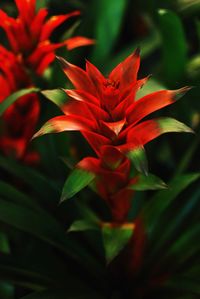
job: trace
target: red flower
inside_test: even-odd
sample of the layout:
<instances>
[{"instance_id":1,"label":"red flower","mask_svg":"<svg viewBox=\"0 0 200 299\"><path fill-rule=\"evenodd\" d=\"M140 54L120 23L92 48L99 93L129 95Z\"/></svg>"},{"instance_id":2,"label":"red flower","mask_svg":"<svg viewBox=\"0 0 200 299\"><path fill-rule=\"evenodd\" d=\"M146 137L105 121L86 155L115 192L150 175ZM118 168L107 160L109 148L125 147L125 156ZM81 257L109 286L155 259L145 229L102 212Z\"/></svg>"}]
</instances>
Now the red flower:
<instances>
[{"instance_id":1,"label":"red flower","mask_svg":"<svg viewBox=\"0 0 200 299\"><path fill-rule=\"evenodd\" d=\"M46 20L48 13L47 9L43 8L36 12L36 0L15 0L19 12L19 16L15 19L7 15L4 11L0 10L0 25L4 30L6 32L11 49L16 54L20 54L24 64L29 67L30 67L39 75L43 73L43 72L54 59L55 55L54 53L56 49L61 47L66 46L68 50L81 46L92 44L92 40L80 36L71 38L59 43L51 43L49 39L53 31L61 24L71 17L79 15L79 10L65 15L53 16Z\"/></svg>"},{"instance_id":2,"label":"red flower","mask_svg":"<svg viewBox=\"0 0 200 299\"><path fill-rule=\"evenodd\" d=\"M49 39L52 33L58 26L71 17L79 15L79 10L65 15L54 16L46 20L48 13L46 8L41 9L36 13L36 0L15 0L20 15L15 19L7 15L4 11L0 10L0 25L6 33L12 53L0 45L0 68L1 72L0 79L1 86L5 87L1 89L0 102L15 91L32 86L31 71L35 71L40 76L44 71L55 58L55 50L65 45L68 50L81 46L93 43L93 41L84 37L74 37L55 44L51 43ZM3 116L2 131L0 143L0 147L3 152L8 155L12 155L27 162L35 161L38 157L38 154L27 151L29 141L32 136L39 117L40 106L38 98L36 94L31 94L20 98L17 102L10 107Z\"/></svg>"},{"instance_id":3,"label":"red flower","mask_svg":"<svg viewBox=\"0 0 200 299\"><path fill-rule=\"evenodd\" d=\"M38 158L38 154L34 152L27 151L29 142L35 129L38 120L40 109L39 100L36 94L30 94L20 98L17 102L10 106L3 115L1 124L0 149L4 154L13 156L18 159L22 159L28 163L35 162ZM11 52L0 46L0 85L4 87L1 89L0 98L0 103L4 101L5 98L14 92L20 89L24 88L31 87L31 81L23 67L19 62L16 56Z\"/></svg>"},{"instance_id":4,"label":"red flower","mask_svg":"<svg viewBox=\"0 0 200 299\"><path fill-rule=\"evenodd\" d=\"M174 91L168 90L163 90L152 93L136 101L135 96L137 92L148 79L136 80L140 62L139 52L137 50L121 63L109 74L108 78L104 77L95 66L88 62L86 64L86 71L65 61L63 58L59 58L65 73L73 84L75 88L74 90L65 90L70 98L68 102L62 107L61 107L65 115L54 118L47 122L35 136L46 134L46 133L79 130L87 140L98 156L101 156L101 147L105 145L112 145L124 153L130 152L139 148L143 149L144 145L153 139L164 133L171 132L191 132L191 129L176 120L169 118L159 118L140 122L145 117L151 113L175 102L175 101L190 88L186 87Z\"/></svg>"},{"instance_id":5,"label":"red flower","mask_svg":"<svg viewBox=\"0 0 200 299\"><path fill-rule=\"evenodd\" d=\"M161 188L165 187L162 181L150 175L148 179L136 174L133 178L130 178L130 160L132 160L138 170L146 172L143 146L153 139L166 132L191 132L191 129L176 120L169 118L162 118L140 121L149 114L161 108L173 103L177 98L188 90L188 87L183 88L175 91L163 90L150 94L136 101L135 98L136 93L148 79L136 80L140 62L139 53L137 49L136 51L121 63L109 74L108 78L104 77L95 66L88 62L86 64L86 71L65 61L63 58L59 58L62 64L65 73L76 89L65 91L70 98L69 101L64 105L61 108L65 115L56 117L48 121L35 135L35 137L48 133L57 132L79 130L86 139L97 154L98 158L84 158L76 167L95 174L95 187L100 196L107 202L111 209L114 220L118 222L126 221L125 220L130 207L130 201L134 190L140 190Z\"/></svg>"}]
</instances>

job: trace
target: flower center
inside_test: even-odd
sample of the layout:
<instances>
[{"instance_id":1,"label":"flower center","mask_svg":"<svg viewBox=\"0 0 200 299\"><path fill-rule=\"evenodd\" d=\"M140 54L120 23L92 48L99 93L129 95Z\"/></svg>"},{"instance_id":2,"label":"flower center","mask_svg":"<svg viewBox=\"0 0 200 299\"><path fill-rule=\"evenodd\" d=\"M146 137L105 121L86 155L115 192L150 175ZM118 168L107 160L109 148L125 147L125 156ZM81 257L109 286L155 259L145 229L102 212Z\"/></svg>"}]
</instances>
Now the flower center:
<instances>
[{"instance_id":1,"label":"flower center","mask_svg":"<svg viewBox=\"0 0 200 299\"><path fill-rule=\"evenodd\" d=\"M115 81L108 79L106 79L105 83L104 81L104 85L106 88L113 89L118 89L119 87L119 81Z\"/></svg>"}]
</instances>

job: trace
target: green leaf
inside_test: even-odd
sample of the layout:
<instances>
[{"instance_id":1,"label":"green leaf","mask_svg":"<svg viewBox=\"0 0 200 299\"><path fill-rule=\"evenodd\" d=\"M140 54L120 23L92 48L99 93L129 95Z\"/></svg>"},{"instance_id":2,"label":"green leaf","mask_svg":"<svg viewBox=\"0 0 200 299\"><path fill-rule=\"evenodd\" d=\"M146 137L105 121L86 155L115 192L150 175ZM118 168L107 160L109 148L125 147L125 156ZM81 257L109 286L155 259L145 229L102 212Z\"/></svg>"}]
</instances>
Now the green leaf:
<instances>
[{"instance_id":1,"label":"green leaf","mask_svg":"<svg viewBox=\"0 0 200 299\"><path fill-rule=\"evenodd\" d=\"M5 182L1 181L0 182L0 196L4 198L5 199L9 200L24 206L27 207L37 210L41 209L38 207L37 202L24 193L18 190L14 187Z\"/></svg>"},{"instance_id":2,"label":"green leaf","mask_svg":"<svg viewBox=\"0 0 200 299\"><path fill-rule=\"evenodd\" d=\"M128 189L130 189L138 191L151 190L162 189L166 189L167 187L167 185L159 178L154 175L150 174L147 175L147 176L140 174L139 174L136 179L137 180L133 180L131 184L128 187Z\"/></svg>"},{"instance_id":3,"label":"green leaf","mask_svg":"<svg viewBox=\"0 0 200 299\"><path fill-rule=\"evenodd\" d=\"M198 277L197 276L196 280L190 279L191 278L183 275L179 275L181 276L174 277L168 281L167 282L164 287L164 290L167 289L175 290L179 292L183 292L185 293L190 292L188 293L200 295L200 286Z\"/></svg>"},{"instance_id":4,"label":"green leaf","mask_svg":"<svg viewBox=\"0 0 200 299\"><path fill-rule=\"evenodd\" d=\"M46 242L51 245L72 256L74 256L75 252L72 243L68 243L66 236L64 231L58 222L49 214L44 211L37 212L10 202L0 199L0 221L4 223L12 226L20 230L28 233Z\"/></svg>"},{"instance_id":5,"label":"green leaf","mask_svg":"<svg viewBox=\"0 0 200 299\"><path fill-rule=\"evenodd\" d=\"M0 298L5 299L14 299L14 287L13 285L3 281L1 281L0 284Z\"/></svg>"},{"instance_id":6,"label":"green leaf","mask_svg":"<svg viewBox=\"0 0 200 299\"><path fill-rule=\"evenodd\" d=\"M171 11L164 9L160 9L158 12L158 21L160 32L162 37L163 55L163 70L164 78L168 83L175 84L176 81L182 78L185 71L187 60L187 44L182 23L178 15Z\"/></svg>"},{"instance_id":7,"label":"green leaf","mask_svg":"<svg viewBox=\"0 0 200 299\"><path fill-rule=\"evenodd\" d=\"M15 228L19 230L30 234L50 245L56 248L67 255L77 260L85 267L90 267L96 268L96 272L101 271L100 267L97 269L100 266L98 262L84 250L80 246L75 240L68 240L64 230L60 224L49 214L44 211L34 211L16 204L8 202L4 200L0 199L0 221Z\"/></svg>"},{"instance_id":8,"label":"green leaf","mask_svg":"<svg viewBox=\"0 0 200 299\"><path fill-rule=\"evenodd\" d=\"M97 64L99 64L105 60L111 52L119 35L126 6L129 2L126 0L108 0L110 1L104 0L99 1L95 2L96 21L97 19L95 30L95 34L94 38L98 41L94 47L92 58L93 56L92 61Z\"/></svg>"},{"instance_id":9,"label":"green leaf","mask_svg":"<svg viewBox=\"0 0 200 299\"><path fill-rule=\"evenodd\" d=\"M0 252L6 253L10 253L10 246L9 241L5 233L1 232L0 233Z\"/></svg>"},{"instance_id":10,"label":"green leaf","mask_svg":"<svg viewBox=\"0 0 200 299\"><path fill-rule=\"evenodd\" d=\"M200 231L200 226L198 225L196 226L191 220L189 225L188 222L189 218L194 215L194 211L198 208L199 198L200 192L199 191L187 200L182 202L182 206L175 215L175 218L173 215L170 208L166 210L166 217L162 217L164 220L164 222L158 221L157 225L154 231L153 239L151 239L151 243L155 243L148 257L154 256L161 256L161 260L164 260L176 257L176 266L178 263L183 265L185 259L194 254L195 251L199 250L200 246L195 241ZM157 240L155 239L159 238L159 242L155 242L152 240ZM167 251L165 251L166 245L167 247ZM166 229L160 229L164 227ZM169 217L171 218L169 222ZM191 246L192 242L194 244Z\"/></svg>"},{"instance_id":11,"label":"green leaf","mask_svg":"<svg viewBox=\"0 0 200 299\"><path fill-rule=\"evenodd\" d=\"M128 152L127 155L127 156L133 164L138 171L146 175L148 175L148 163L145 151L143 147L139 147L133 150Z\"/></svg>"},{"instance_id":12,"label":"green leaf","mask_svg":"<svg viewBox=\"0 0 200 299\"><path fill-rule=\"evenodd\" d=\"M82 219L84 220L78 220L74 221L68 230L68 232L75 232L82 231L93 230L97 230L99 228L98 223L92 222L93 221L89 221Z\"/></svg>"},{"instance_id":13,"label":"green leaf","mask_svg":"<svg viewBox=\"0 0 200 299\"><path fill-rule=\"evenodd\" d=\"M83 289L78 285L76 289L66 288L68 289L52 289L46 290L39 292L33 293L21 298L22 299L68 299L66 298L73 299L103 299L103 297L95 292L95 291L88 289Z\"/></svg>"},{"instance_id":14,"label":"green leaf","mask_svg":"<svg viewBox=\"0 0 200 299\"><path fill-rule=\"evenodd\" d=\"M175 132L181 132L194 133L194 131L183 123L178 121L175 119L168 117L160 117L162 118L158 118L157 121L160 129L162 133Z\"/></svg>"},{"instance_id":15,"label":"green leaf","mask_svg":"<svg viewBox=\"0 0 200 299\"><path fill-rule=\"evenodd\" d=\"M103 243L105 251L106 262L109 263L116 257L125 246L128 242L132 236L134 232L134 224L130 223L128 223L117 225L110 223L102 223L102 233Z\"/></svg>"},{"instance_id":16,"label":"green leaf","mask_svg":"<svg viewBox=\"0 0 200 299\"><path fill-rule=\"evenodd\" d=\"M16 92L15 92L9 96L4 100L0 104L0 117L6 110L6 109L19 99L21 97L25 95L27 95L29 94L38 92L40 90L37 88L26 88L28 89L23 89Z\"/></svg>"},{"instance_id":17,"label":"green leaf","mask_svg":"<svg viewBox=\"0 0 200 299\"><path fill-rule=\"evenodd\" d=\"M199 45L200 48L200 21L197 19L196 18L195 22L197 33Z\"/></svg>"},{"instance_id":18,"label":"green leaf","mask_svg":"<svg viewBox=\"0 0 200 299\"><path fill-rule=\"evenodd\" d=\"M67 102L68 98L64 90L60 89L55 89L53 90L45 90L41 92L42 94L43 95L49 100L55 104L59 107L61 107Z\"/></svg>"},{"instance_id":19,"label":"green leaf","mask_svg":"<svg viewBox=\"0 0 200 299\"><path fill-rule=\"evenodd\" d=\"M169 185L168 189L164 191L159 191L151 200L147 202L143 209L142 213L144 217L145 221L147 221L147 225L149 233L150 233L162 214L179 194L186 188L200 177L200 173L194 173L192 174L188 174L179 176L174 178Z\"/></svg>"},{"instance_id":20,"label":"green leaf","mask_svg":"<svg viewBox=\"0 0 200 299\"><path fill-rule=\"evenodd\" d=\"M64 185L60 202L62 202L72 197L81 190L85 187L89 185L93 180L95 178L95 174L91 172L77 167L71 173L67 179Z\"/></svg>"},{"instance_id":21,"label":"green leaf","mask_svg":"<svg viewBox=\"0 0 200 299\"><path fill-rule=\"evenodd\" d=\"M57 198L59 194L59 188L56 183L57 182L53 182L48 178L44 176L36 170L32 168L25 165L23 165L16 161L11 159L0 156L0 167L7 171L9 173L15 176L19 179L20 179L34 190L37 195L41 197L42 196L45 198L53 198L51 197Z\"/></svg>"},{"instance_id":22,"label":"green leaf","mask_svg":"<svg viewBox=\"0 0 200 299\"><path fill-rule=\"evenodd\" d=\"M28 269L26 265L21 265L16 258L10 257L10 256L6 254L6 255L1 254L0 257L0 280L9 281L7 282L12 283L23 287L28 288L35 290L41 290L45 287L55 285L56 287L56 284L52 278L47 276L42 273L39 273L33 269Z\"/></svg>"}]
</instances>

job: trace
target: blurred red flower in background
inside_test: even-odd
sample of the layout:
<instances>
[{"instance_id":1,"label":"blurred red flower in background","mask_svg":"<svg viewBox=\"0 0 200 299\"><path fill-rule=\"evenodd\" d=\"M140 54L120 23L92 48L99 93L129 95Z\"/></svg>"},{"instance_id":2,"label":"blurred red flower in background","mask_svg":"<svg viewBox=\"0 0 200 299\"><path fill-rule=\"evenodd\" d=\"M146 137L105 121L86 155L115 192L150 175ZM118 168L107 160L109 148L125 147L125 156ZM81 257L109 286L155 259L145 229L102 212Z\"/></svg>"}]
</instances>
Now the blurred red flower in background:
<instances>
[{"instance_id":1,"label":"blurred red flower in background","mask_svg":"<svg viewBox=\"0 0 200 299\"><path fill-rule=\"evenodd\" d=\"M49 65L55 58L55 50L61 47L66 46L68 50L81 46L92 44L93 40L83 37L73 37L59 43L52 43L49 39L53 31L61 24L73 16L77 16L81 13L78 11L63 15L53 16L46 20L48 13L47 9L43 8L36 12L36 0L15 0L20 15L16 19L8 16L4 11L0 10L0 25L6 33L10 48L10 52L2 46L0 48L0 80L2 88L0 94L0 103L8 96L19 89L30 87L34 85L32 75L34 71L40 77ZM28 163L35 162L39 158L37 154L32 152L27 152L28 144L36 126L39 117L40 107L38 96L35 94L29 94L21 98L8 109L4 115L2 121L2 130L0 142L0 147L4 154L11 155Z\"/></svg>"},{"instance_id":2,"label":"blurred red flower in background","mask_svg":"<svg viewBox=\"0 0 200 299\"><path fill-rule=\"evenodd\" d=\"M19 59L22 59L25 66L34 70L37 74L41 75L44 71L55 58L54 52L58 48L65 46L70 50L80 46L88 45L93 43L93 40L80 36L71 38L59 43L52 43L50 40L50 36L55 29L71 17L80 15L80 11L76 11L63 15L53 16L46 20L48 13L48 9L43 8L36 12L36 0L15 0L19 12L19 16L15 19L7 15L4 11L0 10L0 25L4 30L6 32L10 47L13 53L20 55Z\"/></svg>"},{"instance_id":3,"label":"blurred red flower in background","mask_svg":"<svg viewBox=\"0 0 200 299\"><path fill-rule=\"evenodd\" d=\"M36 126L39 117L40 107L38 96L35 94L30 94L22 97L8 108L3 115L1 122L2 131L0 141L0 148L4 154L15 157L18 159L23 159L27 163L33 163L37 161L39 157L36 152L27 151L28 149L28 144ZM32 86L31 79L18 59L13 53L0 46L0 85L2 86L0 94L0 103L4 101L4 99L17 90Z\"/></svg>"}]
</instances>

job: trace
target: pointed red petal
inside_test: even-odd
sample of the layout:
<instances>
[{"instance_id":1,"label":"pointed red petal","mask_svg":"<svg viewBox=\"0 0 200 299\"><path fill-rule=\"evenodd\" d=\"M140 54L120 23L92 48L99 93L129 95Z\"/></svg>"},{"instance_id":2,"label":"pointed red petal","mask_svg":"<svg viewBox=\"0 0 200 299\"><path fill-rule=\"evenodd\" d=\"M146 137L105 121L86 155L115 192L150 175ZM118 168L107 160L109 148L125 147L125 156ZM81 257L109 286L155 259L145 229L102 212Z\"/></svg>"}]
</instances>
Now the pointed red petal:
<instances>
[{"instance_id":1,"label":"pointed red petal","mask_svg":"<svg viewBox=\"0 0 200 299\"><path fill-rule=\"evenodd\" d=\"M43 40L49 39L50 36L53 31L60 25L64 22L71 17L80 15L80 11L74 11L74 12L64 15L60 15L51 17L45 24L42 29L41 35L40 37L40 41L45 41Z\"/></svg>"},{"instance_id":2,"label":"pointed red petal","mask_svg":"<svg viewBox=\"0 0 200 299\"><path fill-rule=\"evenodd\" d=\"M63 42L66 46L68 50L72 50L78 47L92 45L95 43L95 40L80 36L78 36L70 38Z\"/></svg>"},{"instance_id":3,"label":"pointed red petal","mask_svg":"<svg viewBox=\"0 0 200 299\"><path fill-rule=\"evenodd\" d=\"M61 109L66 115L71 114L82 116L88 119L90 119L97 124L98 124L98 121L103 120L105 120L109 118L109 115L103 110L99 107L91 103L80 101L75 100L71 100L65 104L61 107Z\"/></svg>"},{"instance_id":4,"label":"pointed red petal","mask_svg":"<svg viewBox=\"0 0 200 299\"><path fill-rule=\"evenodd\" d=\"M55 55L54 53L50 53L46 55L45 56L39 65L37 66L36 71L38 75L42 75L43 73L47 68L54 60L55 59Z\"/></svg>"},{"instance_id":5,"label":"pointed red petal","mask_svg":"<svg viewBox=\"0 0 200 299\"><path fill-rule=\"evenodd\" d=\"M140 60L139 51L137 48L134 53L129 56L122 62L110 73L109 78L114 81L119 81L120 83L119 89L122 91L127 88L128 88L129 85L137 81L137 75L139 68L140 64Z\"/></svg>"},{"instance_id":6,"label":"pointed red petal","mask_svg":"<svg viewBox=\"0 0 200 299\"><path fill-rule=\"evenodd\" d=\"M75 88L86 91L87 92L91 92L93 95L95 92L93 86L91 82L88 77L87 73L82 69L68 62L63 58L61 57L57 57L59 60L61 64L66 75L75 87Z\"/></svg>"},{"instance_id":7,"label":"pointed red petal","mask_svg":"<svg viewBox=\"0 0 200 299\"><path fill-rule=\"evenodd\" d=\"M104 77L101 73L93 64L88 61L86 61L86 71L90 79L93 83L94 87L97 91L100 96L102 92L101 91L102 84L105 82L105 78Z\"/></svg>"},{"instance_id":8,"label":"pointed red petal","mask_svg":"<svg viewBox=\"0 0 200 299\"><path fill-rule=\"evenodd\" d=\"M34 138L38 137L45 134L53 133L57 133L65 131L75 131L86 130L89 128L93 127L93 123L90 121L82 117L80 117L73 115L69 115L71 116L59 116L51 119L45 123L42 127L33 137Z\"/></svg>"},{"instance_id":9,"label":"pointed red petal","mask_svg":"<svg viewBox=\"0 0 200 299\"><path fill-rule=\"evenodd\" d=\"M100 100L89 93L86 92L82 90L73 90L65 89L65 92L72 98L79 101L85 101L91 103L92 103L98 106L100 105L99 101Z\"/></svg>"},{"instance_id":10,"label":"pointed red petal","mask_svg":"<svg viewBox=\"0 0 200 299\"><path fill-rule=\"evenodd\" d=\"M9 17L4 11L0 10L0 27L2 27L6 33L7 36L11 47L12 49L15 53L19 51L19 47L18 42L16 38L16 33L14 29L15 26L16 28L16 21L12 18Z\"/></svg>"},{"instance_id":11,"label":"pointed red petal","mask_svg":"<svg viewBox=\"0 0 200 299\"><path fill-rule=\"evenodd\" d=\"M46 8L42 8L42 10L41 8L35 17L31 25L30 32L31 30L32 38L36 40L39 38L39 37L41 33L41 30L43 26L45 19L48 13L47 9Z\"/></svg>"},{"instance_id":12,"label":"pointed red petal","mask_svg":"<svg viewBox=\"0 0 200 299\"><path fill-rule=\"evenodd\" d=\"M106 126L110 129L110 130L114 132L116 136L119 135L119 134L121 131L126 122L126 119L122 119L122 120L115 122L101 122Z\"/></svg>"},{"instance_id":13,"label":"pointed red petal","mask_svg":"<svg viewBox=\"0 0 200 299\"><path fill-rule=\"evenodd\" d=\"M173 103L177 100L176 99L185 94L190 88L188 87L183 87L183 88L176 90L163 90L155 92L145 96L137 101L131 105L127 111L127 120L129 124L129 125L133 125L138 122L143 118L153 112Z\"/></svg>"},{"instance_id":14,"label":"pointed red petal","mask_svg":"<svg viewBox=\"0 0 200 299\"><path fill-rule=\"evenodd\" d=\"M120 85L120 90L124 90L123 89L128 87L131 83L136 82L137 78L137 74L140 66L140 60L139 49L136 49L134 53L132 54L127 58L125 60L122 64L122 75Z\"/></svg>"},{"instance_id":15,"label":"pointed red petal","mask_svg":"<svg viewBox=\"0 0 200 299\"><path fill-rule=\"evenodd\" d=\"M101 148L103 145L107 145L111 144L111 143L110 139L106 138L106 137L94 132L89 131L86 131L82 132L82 134L99 157L100 155L101 157Z\"/></svg>"},{"instance_id":16,"label":"pointed red petal","mask_svg":"<svg viewBox=\"0 0 200 299\"><path fill-rule=\"evenodd\" d=\"M27 24L30 24L33 19L35 15L36 4L36 0L15 0L15 2L17 6L20 16L21 20Z\"/></svg>"},{"instance_id":17,"label":"pointed red petal","mask_svg":"<svg viewBox=\"0 0 200 299\"><path fill-rule=\"evenodd\" d=\"M162 117L163 118L159 118L145 121L134 127L128 132L127 141L128 144L124 146L127 146L131 144L135 147L144 145L162 134L170 132L189 132L189 133L193 132L191 129L182 123L172 118Z\"/></svg>"}]
</instances>

